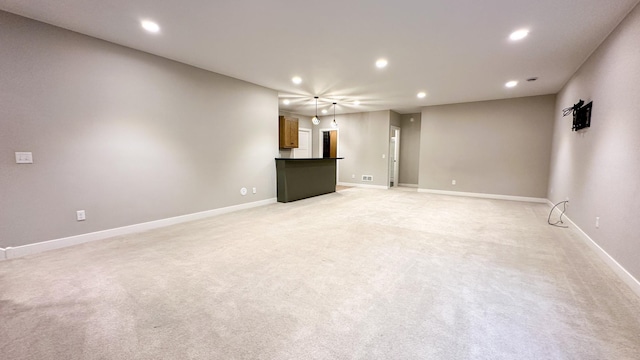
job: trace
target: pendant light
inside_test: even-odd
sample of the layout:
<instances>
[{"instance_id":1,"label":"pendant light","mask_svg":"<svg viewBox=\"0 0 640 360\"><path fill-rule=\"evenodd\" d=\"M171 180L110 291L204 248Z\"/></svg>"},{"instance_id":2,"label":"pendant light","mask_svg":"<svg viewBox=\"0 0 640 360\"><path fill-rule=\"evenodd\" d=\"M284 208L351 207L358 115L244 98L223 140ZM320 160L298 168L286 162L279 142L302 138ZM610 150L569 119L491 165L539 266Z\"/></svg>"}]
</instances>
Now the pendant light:
<instances>
[{"instance_id":1,"label":"pendant light","mask_svg":"<svg viewBox=\"0 0 640 360\"><path fill-rule=\"evenodd\" d=\"M320 123L320 121L317 115L318 97L319 96L315 96L316 110L315 115L312 119L313 126L314 125L319 125Z\"/></svg>"},{"instance_id":2,"label":"pendant light","mask_svg":"<svg viewBox=\"0 0 640 360\"><path fill-rule=\"evenodd\" d=\"M333 103L334 109L334 117L332 122L331 123L331 127L336 128L338 127L338 125L335 118L335 112L336 102Z\"/></svg>"}]
</instances>

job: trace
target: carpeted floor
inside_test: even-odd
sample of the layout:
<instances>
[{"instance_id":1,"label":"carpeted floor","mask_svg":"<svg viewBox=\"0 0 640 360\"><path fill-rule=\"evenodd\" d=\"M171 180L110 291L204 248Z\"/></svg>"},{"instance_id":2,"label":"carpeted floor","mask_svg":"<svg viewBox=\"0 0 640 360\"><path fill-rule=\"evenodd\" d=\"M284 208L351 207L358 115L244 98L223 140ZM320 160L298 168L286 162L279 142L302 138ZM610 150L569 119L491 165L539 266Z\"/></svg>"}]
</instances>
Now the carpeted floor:
<instances>
[{"instance_id":1,"label":"carpeted floor","mask_svg":"<svg viewBox=\"0 0 640 360\"><path fill-rule=\"evenodd\" d=\"M157 230L95 242L0 263L0 358L5 359L528 359L640 359L640 301L580 239L574 230L547 226L548 205L433 195L407 191L352 188L328 195L286 204L275 204Z\"/></svg>"}]
</instances>

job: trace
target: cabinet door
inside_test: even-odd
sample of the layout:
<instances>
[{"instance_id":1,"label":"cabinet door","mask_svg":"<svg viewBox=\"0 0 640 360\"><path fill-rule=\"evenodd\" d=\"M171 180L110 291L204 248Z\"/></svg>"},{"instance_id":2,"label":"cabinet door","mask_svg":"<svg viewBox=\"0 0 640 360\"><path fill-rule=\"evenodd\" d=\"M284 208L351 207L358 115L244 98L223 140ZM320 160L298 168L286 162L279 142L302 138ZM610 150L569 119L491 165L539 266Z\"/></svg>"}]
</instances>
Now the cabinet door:
<instances>
[{"instance_id":1,"label":"cabinet door","mask_svg":"<svg viewBox=\"0 0 640 360\"><path fill-rule=\"evenodd\" d=\"M279 147L289 149L298 147L298 119L284 116L279 116Z\"/></svg>"},{"instance_id":2,"label":"cabinet door","mask_svg":"<svg viewBox=\"0 0 640 360\"><path fill-rule=\"evenodd\" d=\"M298 119L291 119L289 133L289 146L292 148L298 148L299 144L299 126Z\"/></svg>"}]
</instances>

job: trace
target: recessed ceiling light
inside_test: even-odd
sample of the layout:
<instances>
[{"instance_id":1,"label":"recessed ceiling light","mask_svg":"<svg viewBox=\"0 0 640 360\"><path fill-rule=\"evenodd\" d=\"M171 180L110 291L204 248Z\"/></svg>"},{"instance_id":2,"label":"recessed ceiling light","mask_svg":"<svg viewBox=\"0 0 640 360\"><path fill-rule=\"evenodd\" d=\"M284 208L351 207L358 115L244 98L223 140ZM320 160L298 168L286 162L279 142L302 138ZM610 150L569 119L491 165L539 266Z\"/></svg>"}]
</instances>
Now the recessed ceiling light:
<instances>
[{"instance_id":1,"label":"recessed ceiling light","mask_svg":"<svg viewBox=\"0 0 640 360\"><path fill-rule=\"evenodd\" d=\"M299 84L303 81L302 80L299 76L295 76L292 78L292 82L295 84Z\"/></svg>"},{"instance_id":2,"label":"recessed ceiling light","mask_svg":"<svg viewBox=\"0 0 640 360\"><path fill-rule=\"evenodd\" d=\"M290 100L286 99L284 99L283 102L284 105L288 105L290 104Z\"/></svg>"},{"instance_id":3,"label":"recessed ceiling light","mask_svg":"<svg viewBox=\"0 0 640 360\"><path fill-rule=\"evenodd\" d=\"M529 34L529 30L525 29L520 29L511 33L509 37L510 39L515 41L520 40L524 38Z\"/></svg>"},{"instance_id":4,"label":"recessed ceiling light","mask_svg":"<svg viewBox=\"0 0 640 360\"><path fill-rule=\"evenodd\" d=\"M426 97L426 93L424 92L419 92L417 95L418 98L424 98Z\"/></svg>"},{"instance_id":5,"label":"recessed ceiling light","mask_svg":"<svg viewBox=\"0 0 640 360\"><path fill-rule=\"evenodd\" d=\"M158 24L152 21L146 20L142 20L141 23L142 28L149 32L154 33L158 33L160 30L160 28Z\"/></svg>"},{"instance_id":6,"label":"recessed ceiling light","mask_svg":"<svg viewBox=\"0 0 640 360\"><path fill-rule=\"evenodd\" d=\"M505 86L509 88L515 87L518 83L518 81L510 81L506 83Z\"/></svg>"},{"instance_id":7,"label":"recessed ceiling light","mask_svg":"<svg viewBox=\"0 0 640 360\"><path fill-rule=\"evenodd\" d=\"M328 111L325 109L324 108L321 112L324 114L326 114Z\"/></svg>"},{"instance_id":8,"label":"recessed ceiling light","mask_svg":"<svg viewBox=\"0 0 640 360\"><path fill-rule=\"evenodd\" d=\"M356 106L360 105L360 101L356 100L354 102L355 107Z\"/></svg>"},{"instance_id":9,"label":"recessed ceiling light","mask_svg":"<svg viewBox=\"0 0 640 360\"><path fill-rule=\"evenodd\" d=\"M381 68L383 68L387 66L388 65L388 61L385 59L378 59L376 62L376 67Z\"/></svg>"}]
</instances>

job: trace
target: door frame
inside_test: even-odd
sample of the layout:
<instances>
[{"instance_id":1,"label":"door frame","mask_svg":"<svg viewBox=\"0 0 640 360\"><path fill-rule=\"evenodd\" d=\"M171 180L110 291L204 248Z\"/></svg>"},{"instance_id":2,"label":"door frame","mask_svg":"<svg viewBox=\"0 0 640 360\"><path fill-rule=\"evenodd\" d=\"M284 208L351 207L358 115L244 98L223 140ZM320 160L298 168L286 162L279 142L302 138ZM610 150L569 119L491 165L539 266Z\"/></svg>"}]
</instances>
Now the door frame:
<instances>
[{"instance_id":1,"label":"door frame","mask_svg":"<svg viewBox=\"0 0 640 360\"><path fill-rule=\"evenodd\" d=\"M394 151L393 155L394 163L389 165L387 184L391 187L399 187L399 181L400 149L400 144L401 128L397 126L392 125L390 126L389 145L389 149L391 144L391 138L396 137L395 142ZM394 178L393 186L391 186L391 166L393 166L393 170ZM391 158L391 156L388 157Z\"/></svg>"},{"instance_id":2,"label":"door frame","mask_svg":"<svg viewBox=\"0 0 640 360\"><path fill-rule=\"evenodd\" d=\"M319 135L318 140L318 157L322 159L323 151L323 133L330 131L336 131L336 157L340 157L340 144L339 139L340 135L339 128L322 128L317 130ZM339 181L339 177L340 161L336 161L336 183L340 182Z\"/></svg>"}]
</instances>

